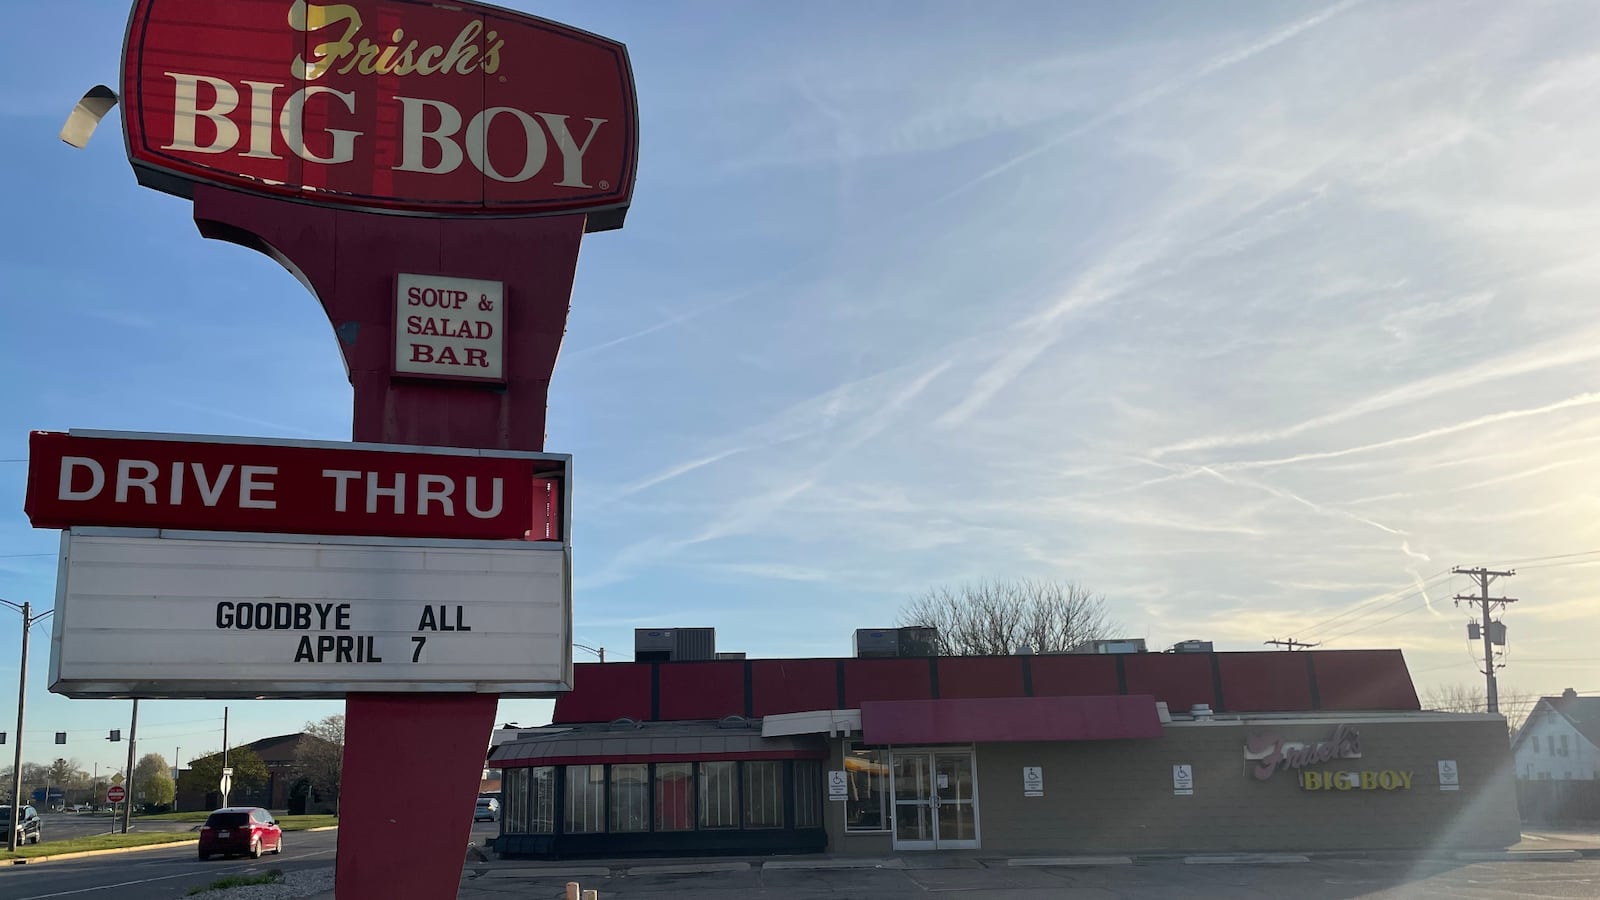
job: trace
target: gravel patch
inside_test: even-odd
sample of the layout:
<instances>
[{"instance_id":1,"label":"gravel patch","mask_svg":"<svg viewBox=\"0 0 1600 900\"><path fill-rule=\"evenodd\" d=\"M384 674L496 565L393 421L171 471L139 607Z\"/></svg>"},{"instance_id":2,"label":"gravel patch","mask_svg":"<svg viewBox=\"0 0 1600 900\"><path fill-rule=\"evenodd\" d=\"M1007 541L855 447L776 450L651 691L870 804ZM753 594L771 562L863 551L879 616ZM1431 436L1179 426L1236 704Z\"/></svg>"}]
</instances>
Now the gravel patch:
<instances>
[{"instance_id":1,"label":"gravel patch","mask_svg":"<svg viewBox=\"0 0 1600 900\"><path fill-rule=\"evenodd\" d=\"M331 892L334 887L334 867L320 867L315 869L302 869L286 873L285 881L274 884L253 885L221 890L210 890L192 896L199 900L270 900L297 900Z\"/></svg>"}]
</instances>

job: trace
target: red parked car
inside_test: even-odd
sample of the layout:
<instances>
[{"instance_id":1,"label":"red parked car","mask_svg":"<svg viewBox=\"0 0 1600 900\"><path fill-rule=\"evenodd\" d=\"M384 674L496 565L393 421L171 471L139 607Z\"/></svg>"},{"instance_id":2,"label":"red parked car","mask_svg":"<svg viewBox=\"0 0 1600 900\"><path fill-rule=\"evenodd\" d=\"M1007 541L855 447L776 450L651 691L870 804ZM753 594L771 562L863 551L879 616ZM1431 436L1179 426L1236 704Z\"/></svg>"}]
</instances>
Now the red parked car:
<instances>
[{"instance_id":1,"label":"red parked car","mask_svg":"<svg viewBox=\"0 0 1600 900\"><path fill-rule=\"evenodd\" d=\"M198 858L205 861L212 855L231 855L246 854L258 859L268 849L275 854L282 852L282 831L269 812L263 808L231 807L213 811L200 830Z\"/></svg>"}]
</instances>

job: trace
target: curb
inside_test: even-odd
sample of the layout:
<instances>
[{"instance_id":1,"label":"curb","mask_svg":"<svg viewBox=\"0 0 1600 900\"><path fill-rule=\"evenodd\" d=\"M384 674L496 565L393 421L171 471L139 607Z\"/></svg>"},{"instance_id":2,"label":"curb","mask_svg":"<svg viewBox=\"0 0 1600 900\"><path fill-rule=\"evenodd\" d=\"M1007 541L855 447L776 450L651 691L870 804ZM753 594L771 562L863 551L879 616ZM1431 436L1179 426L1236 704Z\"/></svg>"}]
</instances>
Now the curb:
<instances>
[{"instance_id":1,"label":"curb","mask_svg":"<svg viewBox=\"0 0 1600 900\"><path fill-rule=\"evenodd\" d=\"M1041 857L1013 858L1007 860L1007 867L1084 867L1133 865L1133 858L1126 856L1072 856L1070 857Z\"/></svg>"},{"instance_id":2,"label":"curb","mask_svg":"<svg viewBox=\"0 0 1600 900\"><path fill-rule=\"evenodd\" d=\"M622 872L623 876L697 874L749 871L752 867L749 862L716 862L714 863L696 863L632 866Z\"/></svg>"},{"instance_id":3,"label":"curb","mask_svg":"<svg viewBox=\"0 0 1600 900\"><path fill-rule=\"evenodd\" d=\"M808 871L815 870L870 869L874 868L899 869L905 868L903 860L867 857L857 858L834 858L811 860L796 859L792 860L775 860L764 862L761 867L763 871L772 870Z\"/></svg>"},{"instance_id":4,"label":"curb","mask_svg":"<svg viewBox=\"0 0 1600 900\"><path fill-rule=\"evenodd\" d=\"M1508 851L1464 851L1455 853L1452 858L1458 861L1485 862L1552 861L1571 861L1583 858L1583 854L1576 850L1532 850Z\"/></svg>"},{"instance_id":5,"label":"curb","mask_svg":"<svg viewBox=\"0 0 1600 900\"><path fill-rule=\"evenodd\" d=\"M1184 865L1281 865L1310 863L1310 856L1294 854L1234 854L1232 855L1204 855L1183 857Z\"/></svg>"}]
</instances>

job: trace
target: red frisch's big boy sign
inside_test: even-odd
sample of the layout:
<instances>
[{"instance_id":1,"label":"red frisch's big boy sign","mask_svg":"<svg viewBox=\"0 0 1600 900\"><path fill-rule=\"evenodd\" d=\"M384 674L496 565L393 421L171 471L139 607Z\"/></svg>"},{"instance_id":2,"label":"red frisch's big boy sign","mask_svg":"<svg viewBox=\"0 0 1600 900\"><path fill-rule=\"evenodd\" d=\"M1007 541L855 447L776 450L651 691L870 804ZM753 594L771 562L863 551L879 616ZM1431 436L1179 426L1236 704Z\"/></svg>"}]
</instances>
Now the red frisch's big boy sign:
<instances>
[{"instance_id":1,"label":"red frisch's big boy sign","mask_svg":"<svg viewBox=\"0 0 1600 900\"><path fill-rule=\"evenodd\" d=\"M33 432L30 436L29 473L25 509L34 527L110 526L269 533L562 541L570 459L562 454L285 441L137 433Z\"/></svg>"},{"instance_id":2,"label":"red frisch's big boy sign","mask_svg":"<svg viewBox=\"0 0 1600 900\"><path fill-rule=\"evenodd\" d=\"M125 50L122 97L128 151L141 184L188 197L197 181L305 201L415 214L516 216L585 212L589 231L621 227L631 195L636 165L635 96L626 49L618 42L545 20L477 3L382 0L324 3L289 0L136 0Z\"/></svg>"}]
</instances>

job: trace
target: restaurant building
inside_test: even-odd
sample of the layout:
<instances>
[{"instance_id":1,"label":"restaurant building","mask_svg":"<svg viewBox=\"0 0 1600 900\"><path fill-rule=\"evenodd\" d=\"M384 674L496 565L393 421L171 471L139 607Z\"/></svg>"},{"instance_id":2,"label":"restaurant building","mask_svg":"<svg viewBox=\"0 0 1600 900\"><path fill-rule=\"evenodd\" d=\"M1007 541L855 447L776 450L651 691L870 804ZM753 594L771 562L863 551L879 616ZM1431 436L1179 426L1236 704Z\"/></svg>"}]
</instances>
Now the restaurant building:
<instances>
[{"instance_id":1,"label":"restaurant building","mask_svg":"<svg viewBox=\"0 0 1600 900\"><path fill-rule=\"evenodd\" d=\"M816 853L877 856L928 850L1047 853L1500 848L1517 842L1520 830L1505 722L1500 716L1422 712L1401 651L1129 652L963 657L922 656L926 641L868 645L879 655L834 659L718 659L708 650L631 662L576 665L573 691L558 698L551 726L525 730L493 749L488 762L504 776L499 856L545 858L726 853Z\"/></svg>"}]
</instances>

